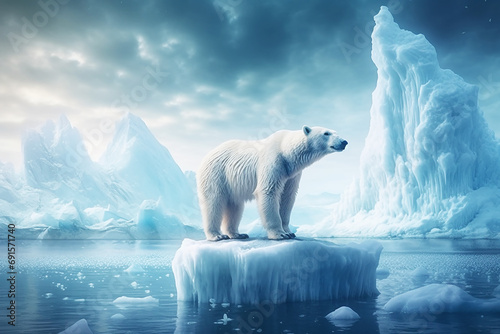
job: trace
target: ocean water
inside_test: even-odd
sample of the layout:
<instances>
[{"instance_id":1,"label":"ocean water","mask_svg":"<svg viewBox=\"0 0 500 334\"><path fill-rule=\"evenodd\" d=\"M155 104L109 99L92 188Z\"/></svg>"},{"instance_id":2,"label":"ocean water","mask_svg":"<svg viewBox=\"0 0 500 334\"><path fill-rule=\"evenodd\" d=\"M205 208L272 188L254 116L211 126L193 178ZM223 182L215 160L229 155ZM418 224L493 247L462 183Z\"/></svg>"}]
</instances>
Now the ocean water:
<instances>
[{"instance_id":1,"label":"ocean water","mask_svg":"<svg viewBox=\"0 0 500 334\"><path fill-rule=\"evenodd\" d=\"M8 325L9 290L6 240L0 241L0 247L5 254L0 261L0 333L58 333L82 318L86 319L93 333L336 333L340 332L359 333L500 333L500 313L486 314L446 314L441 312L438 304L431 312L402 315L389 314L381 309L392 296L432 283L447 283L457 285L477 298L492 298L494 289L500 284L500 240L407 240L380 240L384 247L380 260L377 282L379 297L361 300L311 302L253 306L246 305L196 304L177 301L171 262L181 241L46 240L25 240L16 242L15 327ZM331 324L324 316L343 305L351 307L362 318L354 323ZM157 299L157 303L118 305L112 301L121 296L141 298L149 296ZM135 264L145 270L131 273L124 271ZM357 241L350 239L328 239L339 244Z\"/></svg>"}]
</instances>

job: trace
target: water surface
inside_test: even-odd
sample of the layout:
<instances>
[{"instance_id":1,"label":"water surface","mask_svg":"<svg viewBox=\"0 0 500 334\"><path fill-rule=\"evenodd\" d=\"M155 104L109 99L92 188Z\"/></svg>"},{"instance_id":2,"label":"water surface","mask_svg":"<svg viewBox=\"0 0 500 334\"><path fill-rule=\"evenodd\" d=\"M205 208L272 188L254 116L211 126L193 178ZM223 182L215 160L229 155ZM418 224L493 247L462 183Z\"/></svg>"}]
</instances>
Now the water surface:
<instances>
[{"instance_id":1,"label":"water surface","mask_svg":"<svg viewBox=\"0 0 500 334\"><path fill-rule=\"evenodd\" d=\"M10 300L4 287L0 297L1 314L0 333L58 333L84 317L94 333L330 333L338 332L373 333L500 333L500 314L443 314L437 304L432 312L406 315L395 315L384 312L381 307L393 296L432 283L447 283L457 285L477 298L491 298L494 290L500 283L500 241L488 240L380 240L384 247L380 260L377 286L381 294L374 298L362 300L332 301L256 305L196 304L177 301L171 262L181 241L37 240L17 241L16 304L16 328L7 325L6 308ZM332 324L325 319L325 315L345 304L362 316L359 321L349 324ZM158 304L140 305L117 305L112 302L122 296L141 298L151 296L158 300ZM5 256L0 265L0 279L6 283L8 269ZM132 264L140 265L145 271L132 273L124 272ZM356 241L347 239L328 239L333 242L342 244ZM0 249L6 250L6 241L0 241Z\"/></svg>"}]
</instances>

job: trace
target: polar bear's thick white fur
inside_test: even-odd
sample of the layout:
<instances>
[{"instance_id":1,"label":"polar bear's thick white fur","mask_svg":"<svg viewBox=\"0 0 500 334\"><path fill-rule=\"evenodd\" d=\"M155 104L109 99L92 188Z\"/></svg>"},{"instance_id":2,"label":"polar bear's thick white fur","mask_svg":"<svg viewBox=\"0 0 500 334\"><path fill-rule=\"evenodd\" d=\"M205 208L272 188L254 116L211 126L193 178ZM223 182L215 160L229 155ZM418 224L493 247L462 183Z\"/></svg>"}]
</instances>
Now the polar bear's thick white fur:
<instances>
[{"instance_id":1,"label":"polar bear's thick white fur","mask_svg":"<svg viewBox=\"0 0 500 334\"><path fill-rule=\"evenodd\" d=\"M276 132L264 140L256 141L230 140L213 149L204 159L197 175L198 193L206 238L215 241L231 238L240 239L248 238L247 234L239 234L238 229L244 207L244 202L256 198L260 217L270 239L287 239L296 237L289 229L290 215L298 189L302 170L329 153L343 151L348 142L338 136L336 132L325 128L304 126L302 130L294 131L284 130Z\"/></svg>"}]
</instances>

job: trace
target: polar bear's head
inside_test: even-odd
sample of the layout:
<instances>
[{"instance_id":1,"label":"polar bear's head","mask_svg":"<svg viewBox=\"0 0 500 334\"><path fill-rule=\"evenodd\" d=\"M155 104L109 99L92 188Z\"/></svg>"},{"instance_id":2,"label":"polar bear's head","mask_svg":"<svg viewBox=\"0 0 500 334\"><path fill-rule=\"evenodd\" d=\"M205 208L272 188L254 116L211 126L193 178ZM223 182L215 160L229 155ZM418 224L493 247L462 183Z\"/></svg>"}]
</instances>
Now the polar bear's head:
<instances>
[{"instance_id":1,"label":"polar bear's head","mask_svg":"<svg viewBox=\"0 0 500 334\"><path fill-rule=\"evenodd\" d=\"M303 131L307 139L308 146L315 151L324 153L325 154L343 151L348 143L345 139L341 138L335 131L325 128L319 127L314 127L304 126Z\"/></svg>"}]
</instances>

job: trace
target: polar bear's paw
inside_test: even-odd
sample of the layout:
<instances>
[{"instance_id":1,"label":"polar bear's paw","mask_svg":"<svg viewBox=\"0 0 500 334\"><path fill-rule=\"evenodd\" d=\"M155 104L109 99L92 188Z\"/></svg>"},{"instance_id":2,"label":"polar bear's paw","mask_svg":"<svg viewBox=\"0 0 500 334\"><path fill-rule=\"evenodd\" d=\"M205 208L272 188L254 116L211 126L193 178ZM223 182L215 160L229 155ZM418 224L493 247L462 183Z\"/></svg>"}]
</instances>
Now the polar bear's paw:
<instances>
[{"instance_id":1,"label":"polar bear's paw","mask_svg":"<svg viewBox=\"0 0 500 334\"><path fill-rule=\"evenodd\" d=\"M223 234L213 234L215 235L207 236L207 240L210 241L216 241L227 240L231 238L227 235Z\"/></svg>"},{"instance_id":2,"label":"polar bear's paw","mask_svg":"<svg viewBox=\"0 0 500 334\"><path fill-rule=\"evenodd\" d=\"M233 233L235 234L231 234L228 236L232 239L248 239L249 237L249 235L247 234Z\"/></svg>"},{"instance_id":3,"label":"polar bear's paw","mask_svg":"<svg viewBox=\"0 0 500 334\"><path fill-rule=\"evenodd\" d=\"M288 233L284 231L276 231L278 232L273 231L272 232L268 232L268 238L274 240L278 240L291 239L295 238L295 234L293 233Z\"/></svg>"}]
</instances>

